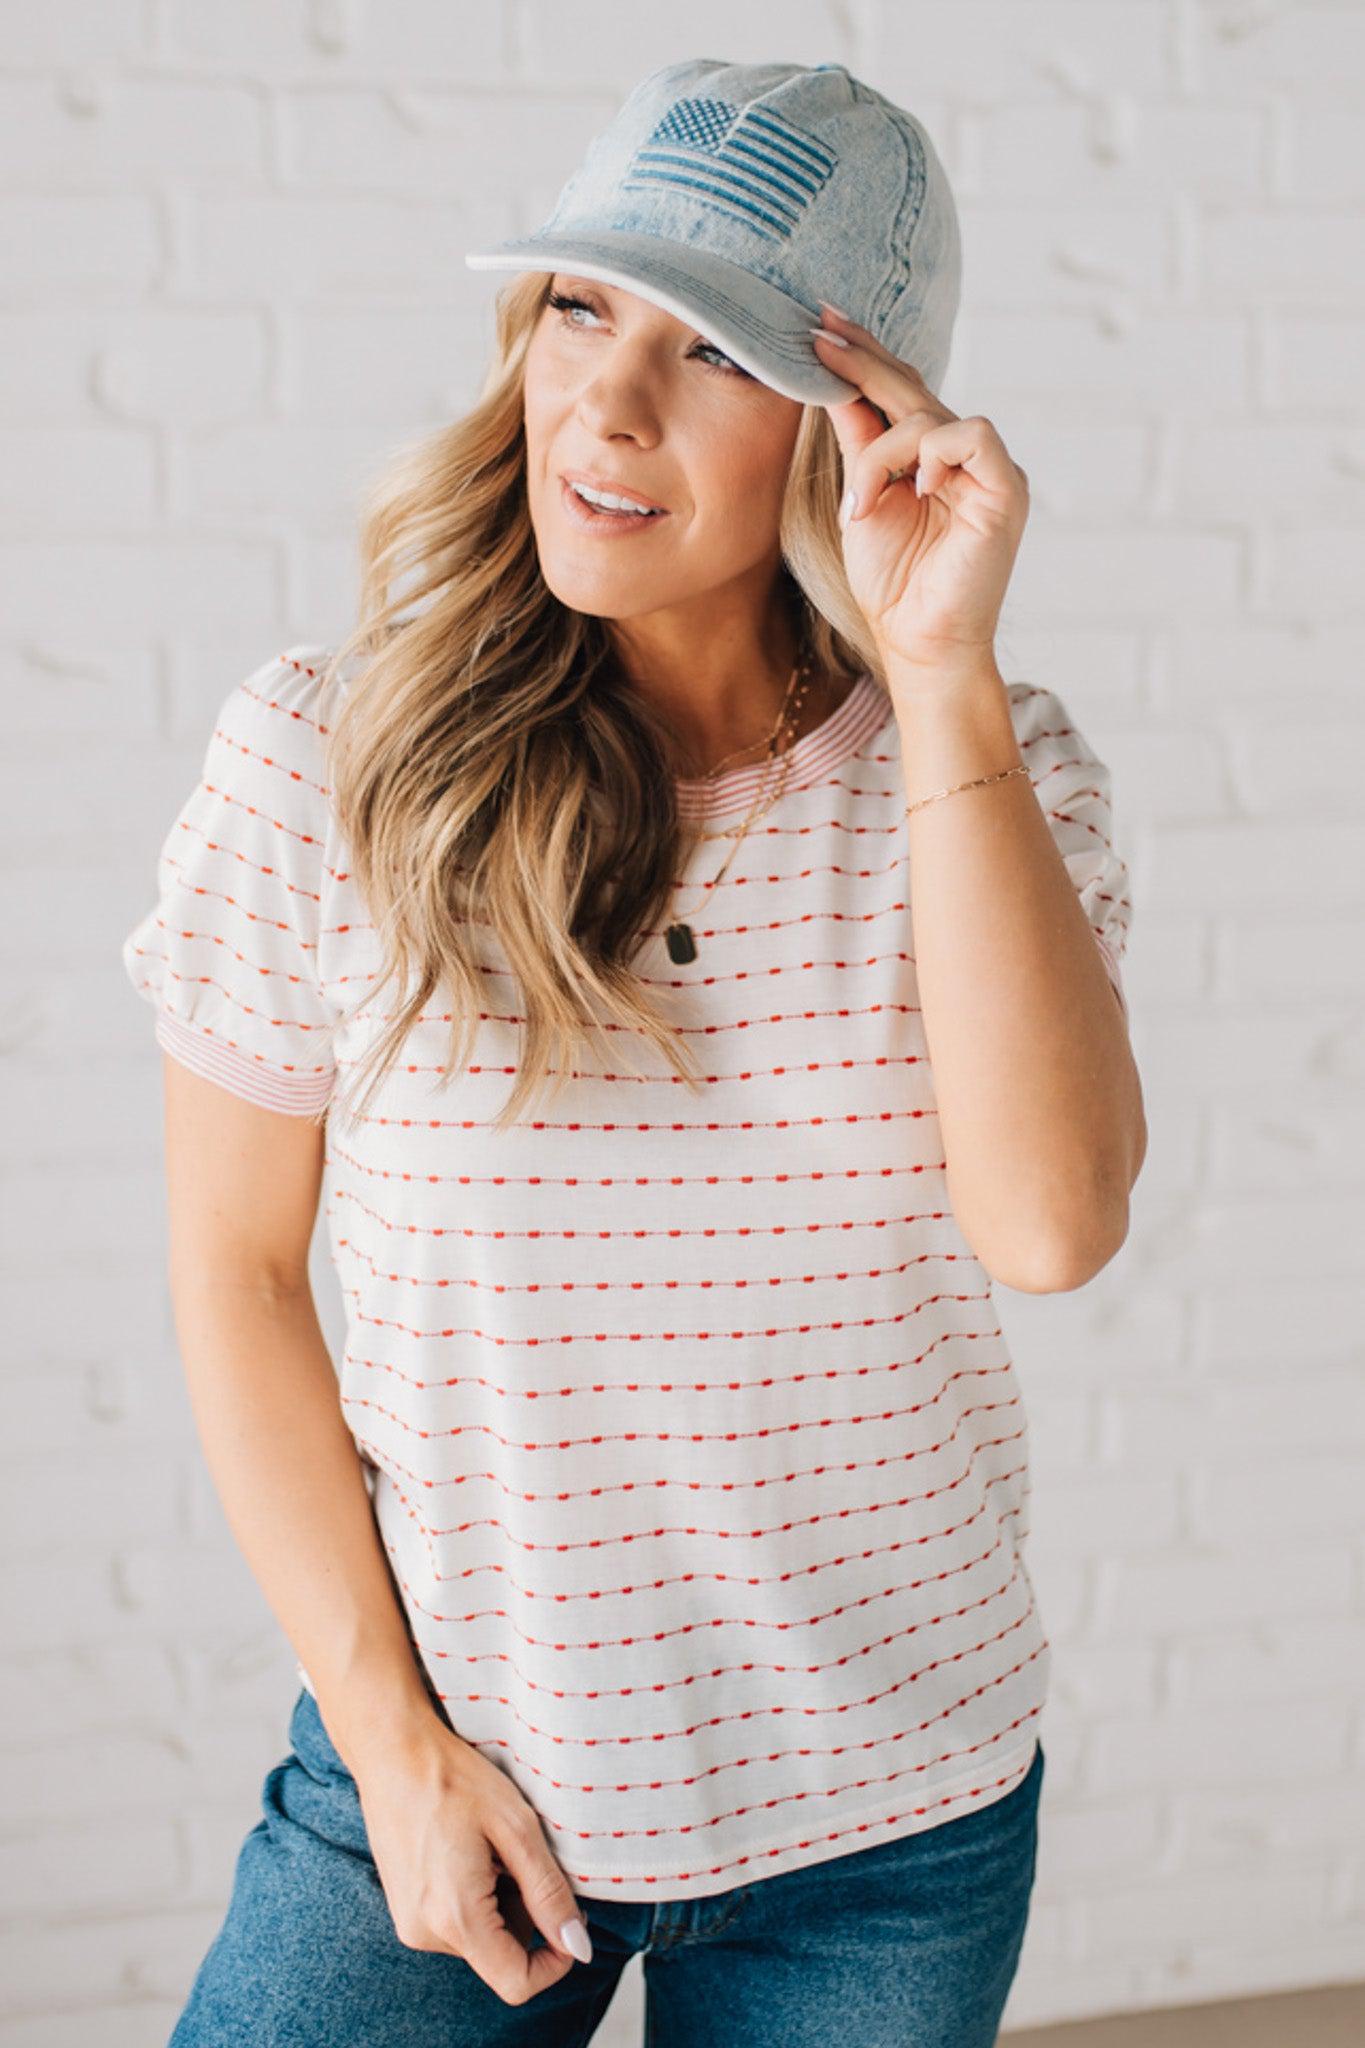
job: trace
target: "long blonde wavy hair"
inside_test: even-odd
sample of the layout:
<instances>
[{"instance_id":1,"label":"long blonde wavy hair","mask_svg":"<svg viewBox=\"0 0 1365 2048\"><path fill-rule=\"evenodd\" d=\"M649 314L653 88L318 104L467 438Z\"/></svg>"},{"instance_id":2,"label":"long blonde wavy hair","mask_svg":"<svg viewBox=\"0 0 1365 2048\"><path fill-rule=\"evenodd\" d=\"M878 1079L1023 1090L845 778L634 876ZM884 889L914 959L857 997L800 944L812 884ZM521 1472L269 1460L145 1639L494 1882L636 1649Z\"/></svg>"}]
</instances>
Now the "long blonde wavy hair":
<instances>
[{"instance_id":1,"label":"long blonde wavy hair","mask_svg":"<svg viewBox=\"0 0 1365 2048\"><path fill-rule=\"evenodd\" d=\"M527 348L553 280L551 273L518 273L496 297L496 346L480 400L460 418L402 450L371 488L361 513L359 624L324 662L320 700L332 801L355 881L381 941L382 973L357 1002L358 1013L392 980L406 992L362 1061L343 1109L366 1108L434 991L447 994L451 1015L447 1080L471 1058L484 992L471 928L485 922L496 934L520 991L523 1055L495 1128L515 1122L536 1087L555 1076L552 1101L572 1074L578 1041L605 1022L651 1041L686 1084L703 1082L675 1028L645 996L629 964L640 937L662 918L688 845L673 786L681 739L667 715L628 680L607 621L563 605L543 581L527 501L522 389ZM781 565L818 673L853 680L864 669L883 681L866 622L845 577L837 518L843 460L826 410L805 405L781 502ZM322 708L345 689L337 712Z\"/></svg>"}]
</instances>

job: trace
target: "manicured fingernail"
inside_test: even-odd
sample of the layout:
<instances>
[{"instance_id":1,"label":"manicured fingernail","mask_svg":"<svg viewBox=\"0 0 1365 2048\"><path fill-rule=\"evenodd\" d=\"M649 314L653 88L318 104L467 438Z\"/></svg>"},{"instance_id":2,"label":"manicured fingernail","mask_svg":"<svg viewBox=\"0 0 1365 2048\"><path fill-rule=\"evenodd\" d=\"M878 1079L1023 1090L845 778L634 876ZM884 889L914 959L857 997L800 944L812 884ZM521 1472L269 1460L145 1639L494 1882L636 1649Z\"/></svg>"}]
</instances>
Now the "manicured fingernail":
<instances>
[{"instance_id":1,"label":"manicured fingernail","mask_svg":"<svg viewBox=\"0 0 1365 2048\"><path fill-rule=\"evenodd\" d=\"M846 490L839 509L839 522L842 527L846 527L854 513L857 505L857 493L855 487L850 485Z\"/></svg>"},{"instance_id":2,"label":"manicured fingernail","mask_svg":"<svg viewBox=\"0 0 1365 2048\"><path fill-rule=\"evenodd\" d=\"M823 326L812 326L807 330L812 334L820 337L836 345L847 349L850 345L847 338Z\"/></svg>"},{"instance_id":3,"label":"manicured fingernail","mask_svg":"<svg viewBox=\"0 0 1365 2048\"><path fill-rule=\"evenodd\" d=\"M821 300L819 303L833 313L839 318L846 320L851 320L851 316L827 300Z\"/></svg>"},{"instance_id":4,"label":"manicured fingernail","mask_svg":"<svg viewBox=\"0 0 1365 2048\"><path fill-rule=\"evenodd\" d=\"M560 1929L561 1943L580 1961L586 1963L591 1960L592 1950L590 1938L585 1924L581 1918L573 1917L565 1920Z\"/></svg>"}]
</instances>

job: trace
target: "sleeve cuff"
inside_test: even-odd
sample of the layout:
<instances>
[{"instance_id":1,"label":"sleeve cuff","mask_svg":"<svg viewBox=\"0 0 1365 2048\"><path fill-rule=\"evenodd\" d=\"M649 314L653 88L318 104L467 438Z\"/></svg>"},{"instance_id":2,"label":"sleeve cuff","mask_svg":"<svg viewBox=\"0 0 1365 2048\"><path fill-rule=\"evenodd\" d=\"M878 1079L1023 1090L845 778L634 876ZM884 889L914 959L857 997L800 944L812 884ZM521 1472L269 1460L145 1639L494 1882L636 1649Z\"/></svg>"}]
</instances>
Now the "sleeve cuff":
<instances>
[{"instance_id":1,"label":"sleeve cuff","mask_svg":"<svg viewBox=\"0 0 1365 2048\"><path fill-rule=\"evenodd\" d=\"M193 1072L260 1106L287 1114L310 1115L324 1107L333 1093L334 1069L289 1072L260 1061L197 1028L187 1025L166 1010L157 1010L154 1037L165 1051Z\"/></svg>"},{"instance_id":2,"label":"sleeve cuff","mask_svg":"<svg viewBox=\"0 0 1365 2048\"><path fill-rule=\"evenodd\" d=\"M1129 1007L1123 986L1121 969L1117 954L1113 950L1108 941L1095 933L1097 947L1121 1008L1125 1022L1131 1022Z\"/></svg>"}]
</instances>

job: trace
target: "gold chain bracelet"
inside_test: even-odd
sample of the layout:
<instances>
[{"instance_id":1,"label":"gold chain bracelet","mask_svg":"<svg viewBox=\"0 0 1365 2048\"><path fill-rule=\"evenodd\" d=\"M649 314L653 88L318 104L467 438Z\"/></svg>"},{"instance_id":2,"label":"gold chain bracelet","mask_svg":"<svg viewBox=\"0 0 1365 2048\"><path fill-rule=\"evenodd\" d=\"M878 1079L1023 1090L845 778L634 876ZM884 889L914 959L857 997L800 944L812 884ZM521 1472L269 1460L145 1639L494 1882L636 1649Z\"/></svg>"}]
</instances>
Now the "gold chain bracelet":
<instances>
[{"instance_id":1,"label":"gold chain bracelet","mask_svg":"<svg viewBox=\"0 0 1365 2048\"><path fill-rule=\"evenodd\" d=\"M999 781L1013 775L1028 773L1026 764L1020 763L1004 771L974 779L930 794L907 805L904 815L908 815L923 805L963 790Z\"/></svg>"}]
</instances>

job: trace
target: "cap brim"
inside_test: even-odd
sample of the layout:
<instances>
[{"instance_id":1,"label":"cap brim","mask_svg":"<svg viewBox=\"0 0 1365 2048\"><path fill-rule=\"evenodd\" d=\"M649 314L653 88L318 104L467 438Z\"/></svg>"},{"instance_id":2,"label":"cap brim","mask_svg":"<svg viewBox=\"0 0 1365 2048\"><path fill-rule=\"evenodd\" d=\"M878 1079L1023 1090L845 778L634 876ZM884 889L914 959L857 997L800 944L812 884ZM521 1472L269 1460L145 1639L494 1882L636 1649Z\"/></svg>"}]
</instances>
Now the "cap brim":
<instances>
[{"instance_id":1,"label":"cap brim","mask_svg":"<svg viewBox=\"0 0 1365 2048\"><path fill-rule=\"evenodd\" d=\"M800 403L843 403L859 395L856 386L828 368L818 359L808 328L819 322L819 307L809 308L739 265L695 247L651 235L606 230L586 236L538 233L464 255L467 266L482 270L563 270L627 289L701 330L718 348L760 381Z\"/></svg>"}]
</instances>

